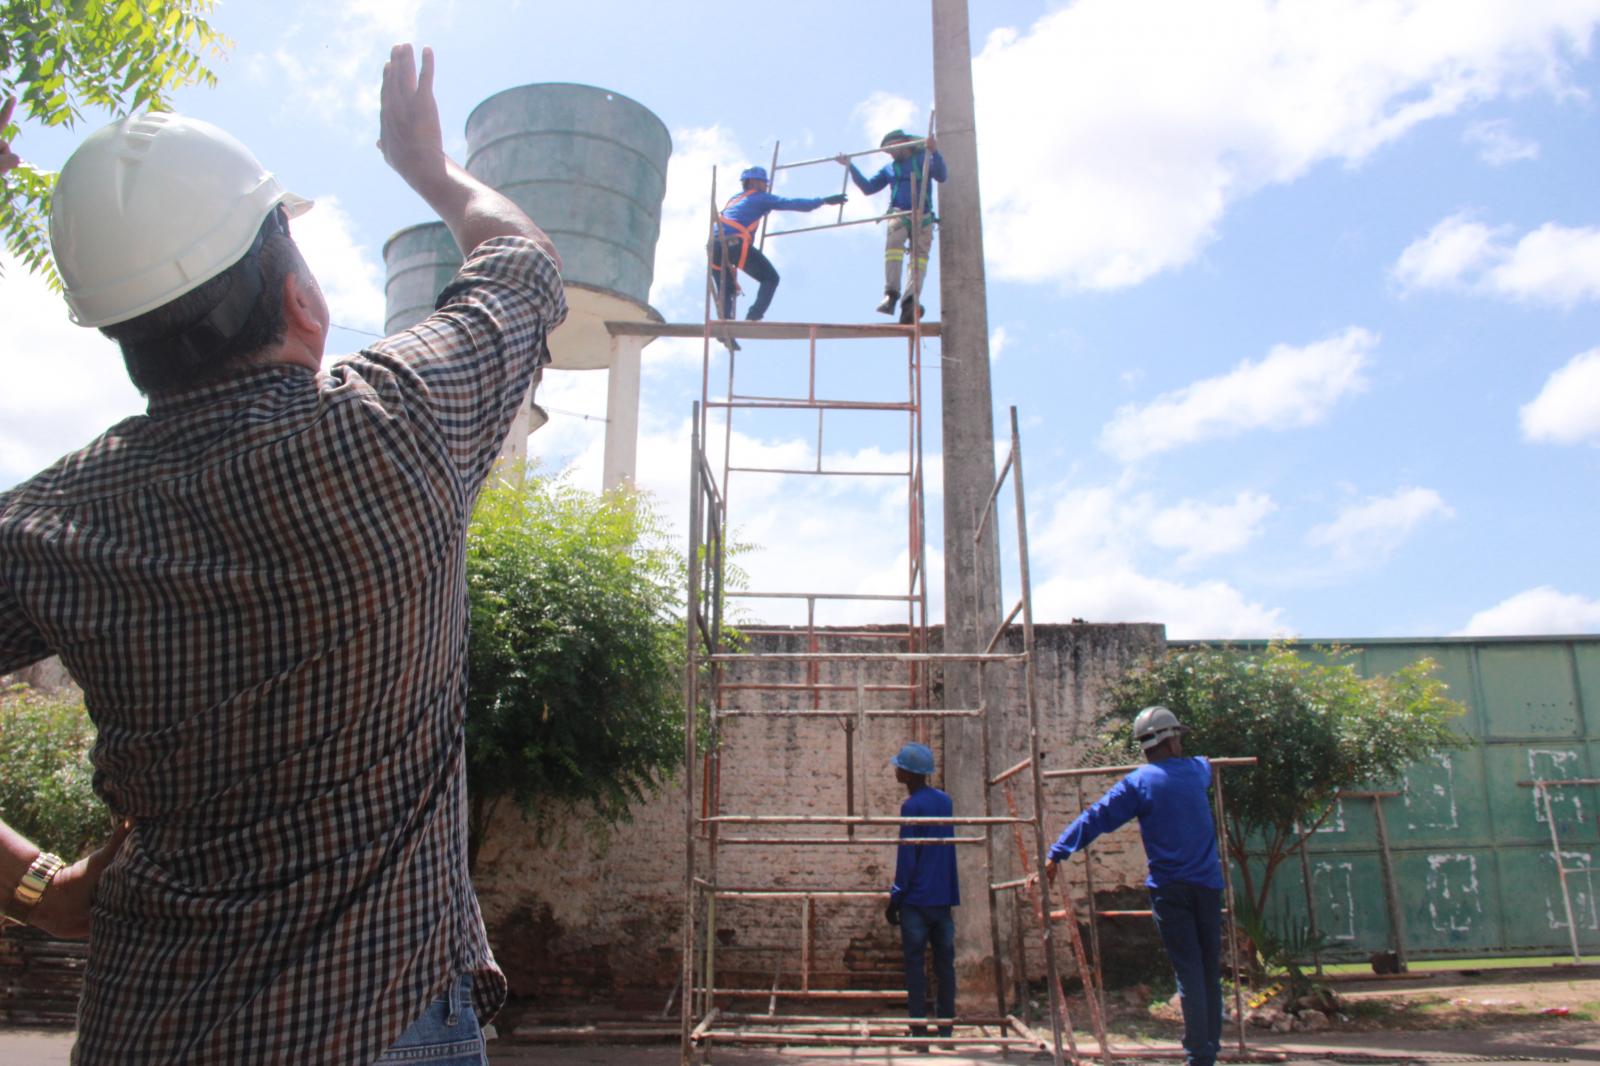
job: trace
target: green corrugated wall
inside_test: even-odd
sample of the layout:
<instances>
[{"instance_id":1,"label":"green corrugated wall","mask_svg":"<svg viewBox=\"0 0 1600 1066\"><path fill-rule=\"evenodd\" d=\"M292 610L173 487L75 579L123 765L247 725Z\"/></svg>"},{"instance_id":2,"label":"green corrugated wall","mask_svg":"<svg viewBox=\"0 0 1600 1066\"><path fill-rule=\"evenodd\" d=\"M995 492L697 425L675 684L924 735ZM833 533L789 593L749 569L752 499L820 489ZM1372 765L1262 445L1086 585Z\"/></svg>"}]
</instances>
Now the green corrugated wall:
<instances>
[{"instance_id":1,"label":"green corrugated wall","mask_svg":"<svg viewBox=\"0 0 1600 1066\"><path fill-rule=\"evenodd\" d=\"M1367 675L1387 673L1424 656L1434 659L1452 694L1469 709L1456 726L1476 743L1411 766L1401 782L1375 783L1403 794L1384 803L1406 949L1412 958L1471 955L1568 953L1568 925L1552 853L1549 827L1532 788L1518 787L1518 781L1600 777L1600 637L1579 637L1339 641L1358 653L1358 668ZM1392 931L1384 894L1381 859L1372 800L1345 800L1315 835L1309 853L1318 926L1333 942L1336 955L1363 956L1390 946ZM1560 838L1579 947L1600 955L1600 787L1574 786L1552 791L1552 807ZM1305 923L1305 882L1297 858L1279 868L1268 905L1268 923Z\"/></svg>"}]
</instances>

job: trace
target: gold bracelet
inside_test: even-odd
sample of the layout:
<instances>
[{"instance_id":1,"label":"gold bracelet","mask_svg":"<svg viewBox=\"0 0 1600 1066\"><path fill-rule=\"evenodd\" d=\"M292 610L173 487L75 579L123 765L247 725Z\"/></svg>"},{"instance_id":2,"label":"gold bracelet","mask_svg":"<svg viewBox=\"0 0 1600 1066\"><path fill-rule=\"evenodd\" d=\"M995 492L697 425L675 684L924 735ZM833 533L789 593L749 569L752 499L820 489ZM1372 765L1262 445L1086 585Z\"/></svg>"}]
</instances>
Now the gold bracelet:
<instances>
[{"instance_id":1,"label":"gold bracelet","mask_svg":"<svg viewBox=\"0 0 1600 1066\"><path fill-rule=\"evenodd\" d=\"M67 865L59 856L45 852L41 852L23 875L14 893L14 901L20 905L20 912L23 919L37 905L54 878Z\"/></svg>"}]
</instances>

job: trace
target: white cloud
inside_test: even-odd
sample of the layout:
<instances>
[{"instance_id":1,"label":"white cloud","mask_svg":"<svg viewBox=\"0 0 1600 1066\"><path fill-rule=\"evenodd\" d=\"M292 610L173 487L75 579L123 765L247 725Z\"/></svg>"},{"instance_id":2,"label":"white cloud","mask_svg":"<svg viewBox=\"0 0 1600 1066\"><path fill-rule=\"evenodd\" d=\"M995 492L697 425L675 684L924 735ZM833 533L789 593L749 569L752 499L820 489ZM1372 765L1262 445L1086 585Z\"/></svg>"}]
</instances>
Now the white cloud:
<instances>
[{"instance_id":1,"label":"white cloud","mask_svg":"<svg viewBox=\"0 0 1600 1066\"><path fill-rule=\"evenodd\" d=\"M1182 514L1203 512L1206 505L1186 500L1171 508L1159 508L1149 495L1130 493L1126 484L1089 487L1070 491L1049 509L1032 540L1036 574L1035 611L1040 620L1061 621L1079 617L1096 622L1165 622L1172 638L1236 638L1276 636L1289 632L1280 609L1255 602L1227 582L1215 579L1186 582L1149 574L1139 558L1147 545L1192 552L1235 550L1182 525ZM1241 494L1234 503L1218 509L1232 516L1236 527L1250 528L1249 514L1270 508L1270 501ZM1232 538L1239 547L1254 534L1245 531ZM1158 535L1153 528L1163 520L1167 527ZM1055 573L1052 560L1063 560Z\"/></svg>"},{"instance_id":2,"label":"white cloud","mask_svg":"<svg viewBox=\"0 0 1600 1066\"><path fill-rule=\"evenodd\" d=\"M1538 229L1525 235L1487 277L1489 287L1497 293L1521 300L1571 306L1581 301L1600 298L1600 227L1569 228L1547 223Z\"/></svg>"},{"instance_id":3,"label":"white cloud","mask_svg":"<svg viewBox=\"0 0 1600 1066\"><path fill-rule=\"evenodd\" d=\"M1260 363L1246 359L1226 375L1201 380L1142 405L1127 405L1118 409L1100 435L1100 446L1127 463L1200 440L1232 437L1254 429L1285 429L1313 425L1323 421L1338 401L1365 388L1364 370L1378 338L1364 329L1352 326L1341 334L1301 347L1277 344Z\"/></svg>"},{"instance_id":4,"label":"white cloud","mask_svg":"<svg viewBox=\"0 0 1600 1066\"><path fill-rule=\"evenodd\" d=\"M1565 365L1551 374L1537 396L1520 409L1520 423L1524 438L1531 441L1574 445L1588 439L1600 445L1600 347L1575 356Z\"/></svg>"},{"instance_id":5,"label":"white cloud","mask_svg":"<svg viewBox=\"0 0 1600 1066\"><path fill-rule=\"evenodd\" d=\"M1477 149L1480 159L1492 166L1502 166L1512 162L1538 158L1540 150L1539 143L1515 136L1507 119L1498 119L1471 123L1464 132L1463 139L1467 144Z\"/></svg>"},{"instance_id":6,"label":"white cloud","mask_svg":"<svg viewBox=\"0 0 1600 1066\"><path fill-rule=\"evenodd\" d=\"M887 132L899 128L920 137L927 131L921 107L909 99L882 91L876 91L854 108L852 116L862 137L860 148L876 146Z\"/></svg>"},{"instance_id":7,"label":"white cloud","mask_svg":"<svg viewBox=\"0 0 1600 1066\"><path fill-rule=\"evenodd\" d=\"M1126 566L1107 570L1071 572L1049 578L1039 586L1034 595L1036 615L1042 620L1063 621L1079 617L1091 622L1160 622L1165 624L1170 639L1249 639L1292 635L1279 610L1248 600L1240 591L1224 582L1215 580L1184 584L1143 575Z\"/></svg>"},{"instance_id":8,"label":"white cloud","mask_svg":"<svg viewBox=\"0 0 1600 1066\"><path fill-rule=\"evenodd\" d=\"M1240 550L1261 534L1261 522L1277 508L1270 497L1262 493L1239 492L1231 503L1211 504L1193 500L1186 500L1152 514L1148 527L1150 540L1158 546L1183 553L1179 560L1180 565L1190 566L1202 560Z\"/></svg>"},{"instance_id":9,"label":"white cloud","mask_svg":"<svg viewBox=\"0 0 1600 1066\"><path fill-rule=\"evenodd\" d=\"M989 354L991 361L998 361L1010 341L1006 327L1000 326L992 330L989 339Z\"/></svg>"},{"instance_id":10,"label":"white cloud","mask_svg":"<svg viewBox=\"0 0 1600 1066\"><path fill-rule=\"evenodd\" d=\"M63 298L9 255L0 254L4 278L0 285L0 321L5 323L6 343L0 350L0 376L6 383L0 390L0 488L7 487L38 472L58 457L85 444L120 418L143 412L145 404L126 376L118 347L95 330L76 326L69 320Z\"/></svg>"},{"instance_id":11,"label":"white cloud","mask_svg":"<svg viewBox=\"0 0 1600 1066\"><path fill-rule=\"evenodd\" d=\"M271 64L250 59L249 68L278 87L297 115L312 115L328 125L347 127L351 136L370 143L376 136L382 66L394 42L416 40L419 19L427 0L307 0L281 19L283 30L277 45L271 49Z\"/></svg>"},{"instance_id":12,"label":"white cloud","mask_svg":"<svg viewBox=\"0 0 1600 1066\"><path fill-rule=\"evenodd\" d=\"M1404 290L1457 288L1515 300L1569 307L1586 300L1600 299L1600 227L1568 227L1549 222L1511 242L1508 227L1491 227L1462 212L1444 219L1402 252L1391 273Z\"/></svg>"},{"instance_id":13,"label":"white cloud","mask_svg":"<svg viewBox=\"0 0 1600 1066\"><path fill-rule=\"evenodd\" d=\"M1467 624L1453 635L1475 636L1561 634L1589 633L1600 631L1600 599L1562 592L1548 585L1526 590L1472 615Z\"/></svg>"},{"instance_id":14,"label":"white cloud","mask_svg":"<svg viewBox=\"0 0 1600 1066\"><path fill-rule=\"evenodd\" d=\"M1212 240L1230 203L1269 185L1292 182L1326 160L1357 164L1421 123L1506 94L1533 88L1569 92L1568 63L1585 53L1600 6L1593 0L1373 0L1361 3L1271 2L1267 0L1084 0L1045 14L1026 30L1004 29L993 33L974 62L989 255L996 277L1105 289L1126 286L1188 263Z\"/></svg>"},{"instance_id":15,"label":"white cloud","mask_svg":"<svg viewBox=\"0 0 1600 1066\"><path fill-rule=\"evenodd\" d=\"M1403 289L1444 288L1460 285L1466 275L1501 257L1504 252L1496 243L1500 231L1475 220L1469 213L1462 212L1441 220L1423 237L1414 242L1403 251L1391 273Z\"/></svg>"},{"instance_id":16,"label":"white cloud","mask_svg":"<svg viewBox=\"0 0 1600 1066\"><path fill-rule=\"evenodd\" d=\"M1412 487L1400 489L1388 496L1371 498L1345 506L1332 522L1314 527L1307 535L1307 544L1330 549L1336 561L1348 565L1368 564L1385 560L1425 522L1434 519L1447 519L1454 516L1454 512L1437 492L1431 489Z\"/></svg>"},{"instance_id":17,"label":"white cloud","mask_svg":"<svg viewBox=\"0 0 1600 1066\"><path fill-rule=\"evenodd\" d=\"M350 218L336 195L324 195L316 198L316 207L291 223L294 240L319 283L328 303L333 322L358 329L381 332L385 316L384 271L376 256L355 238Z\"/></svg>"}]
</instances>

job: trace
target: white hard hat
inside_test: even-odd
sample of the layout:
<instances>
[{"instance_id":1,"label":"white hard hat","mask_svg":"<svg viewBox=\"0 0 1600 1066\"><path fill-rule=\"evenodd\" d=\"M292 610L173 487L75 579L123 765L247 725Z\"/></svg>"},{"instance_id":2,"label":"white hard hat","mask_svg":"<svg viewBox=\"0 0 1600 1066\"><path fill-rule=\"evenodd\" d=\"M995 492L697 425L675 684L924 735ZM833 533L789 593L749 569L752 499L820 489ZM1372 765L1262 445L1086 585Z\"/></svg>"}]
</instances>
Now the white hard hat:
<instances>
[{"instance_id":1,"label":"white hard hat","mask_svg":"<svg viewBox=\"0 0 1600 1066\"><path fill-rule=\"evenodd\" d=\"M312 202L286 191L241 142L207 122L175 114L158 112L129 116L95 132L70 156L57 180L50 215L50 241L73 321L88 328L119 323L165 305L226 270L247 253L267 215L280 204L290 218L302 214Z\"/></svg>"},{"instance_id":2,"label":"white hard hat","mask_svg":"<svg viewBox=\"0 0 1600 1066\"><path fill-rule=\"evenodd\" d=\"M1143 749L1148 750L1157 746L1170 737L1187 731L1170 709L1159 704L1144 708L1136 717L1133 726L1134 737Z\"/></svg>"}]
</instances>

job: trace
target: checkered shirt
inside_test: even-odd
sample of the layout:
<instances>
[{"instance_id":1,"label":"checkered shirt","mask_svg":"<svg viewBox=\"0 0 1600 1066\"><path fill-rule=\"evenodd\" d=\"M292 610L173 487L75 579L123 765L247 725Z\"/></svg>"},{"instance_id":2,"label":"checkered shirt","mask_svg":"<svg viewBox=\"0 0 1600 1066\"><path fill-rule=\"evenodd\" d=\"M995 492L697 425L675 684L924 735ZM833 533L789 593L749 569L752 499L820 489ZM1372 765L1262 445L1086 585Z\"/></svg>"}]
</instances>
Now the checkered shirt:
<instances>
[{"instance_id":1,"label":"checkered shirt","mask_svg":"<svg viewBox=\"0 0 1600 1066\"><path fill-rule=\"evenodd\" d=\"M467 517L537 368L548 360L544 337L567 313L557 265L529 240L500 237L473 252L428 319L318 373L281 365L151 401L147 415L129 419L0 498L0 674L57 653L82 687L99 736L92 755L97 793L136 828L97 887L74 1062L89 1064L364 1064L374 1061L460 972L474 975L474 1003L486 1019L505 1001L506 983L493 958L466 866L464 728L468 613L464 565Z\"/></svg>"}]
</instances>

